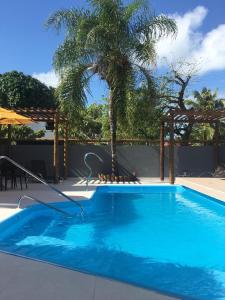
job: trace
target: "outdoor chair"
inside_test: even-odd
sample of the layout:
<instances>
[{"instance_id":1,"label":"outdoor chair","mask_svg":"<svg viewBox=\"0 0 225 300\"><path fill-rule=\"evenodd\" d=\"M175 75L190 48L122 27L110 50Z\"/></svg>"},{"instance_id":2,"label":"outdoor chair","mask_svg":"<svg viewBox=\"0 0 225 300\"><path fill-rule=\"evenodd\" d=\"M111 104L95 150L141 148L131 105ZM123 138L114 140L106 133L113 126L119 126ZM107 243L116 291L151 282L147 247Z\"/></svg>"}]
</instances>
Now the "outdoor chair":
<instances>
[{"instance_id":1,"label":"outdoor chair","mask_svg":"<svg viewBox=\"0 0 225 300\"><path fill-rule=\"evenodd\" d=\"M26 189L27 187L27 178L26 173L18 169L8 162L2 162L0 166L0 188L2 192L3 188L5 189L3 190L8 190L8 183L10 183L11 190L17 187L18 186L17 181L18 178L20 187L21 191L23 188L23 181L25 184Z\"/></svg>"},{"instance_id":2,"label":"outdoor chair","mask_svg":"<svg viewBox=\"0 0 225 300\"><path fill-rule=\"evenodd\" d=\"M26 190L28 187L28 179L27 175L24 171L17 169L15 169L14 178L14 183L13 181L14 187L15 189L17 186L17 180L19 180L20 189L22 190L23 188L23 182L25 185Z\"/></svg>"},{"instance_id":3,"label":"outdoor chair","mask_svg":"<svg viewBox=\"0 0 225 300\"><path fill-rule=\"evenodd\" d=\"M11 185L11 189L13 189L14 185L14 172L13 168L11 164L7 162L2 162L0 166L1 186L1 191L2 191L4 187L4 190L7 190L8 188L8 181L10 181Z\"/></svg>"}]
</instances>

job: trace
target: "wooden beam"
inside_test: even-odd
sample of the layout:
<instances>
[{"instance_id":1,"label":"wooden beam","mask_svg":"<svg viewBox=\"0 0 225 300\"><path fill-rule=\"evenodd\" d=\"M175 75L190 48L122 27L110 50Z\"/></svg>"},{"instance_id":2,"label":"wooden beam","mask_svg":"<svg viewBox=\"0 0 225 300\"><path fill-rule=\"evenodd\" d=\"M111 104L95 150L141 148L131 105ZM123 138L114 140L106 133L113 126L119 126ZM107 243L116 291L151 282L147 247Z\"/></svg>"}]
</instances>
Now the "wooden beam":
<instances>
[{"instance_id":1,"label":"wooden beam","mask_svg":"<svg viewBox=\"0 0 225 300\"><path fill-rule=\"evenodd\" d=\"M215 122L215 128L214 141L214 145L215 161L215 165L216 169L218 167L220 163L219 154L219 122Z\"/></svg>"},{"instance_id":2,"label":"wooden beam","mask_svg":"<svg viewBox=\"0 0 225 300\"><path fill-rule=\"evenodd\" d=\"M59 182L59 154L58 150L59 138L58 130L59 122L59 115L58 110L55 114L54 119L54 153L53 162L54 178L54 182L57 183Z\"/></svg>"},{"instance_id":3,"label":"wooden beam","mask_svg":"<svg viewBox=\"0 0 225 300\"><path fill-rule=\"evenodd\" d=\"M163 118L165 122L169 122L172 114L174 118L174 123L213 123L220 120L221 119L225 118L225 110L208 111L198 110L184 110L176 109L171 111L163 117Z\"/></svg>"},{"instance_id":4,"label":"wooden beam","mask_svg":"<svg viewBox=\"0 0 225 300\"><path fill-rule=\"evenodd\" d=\"M160 180L163 181L164 179L164 122L162 121L160 125Z\"/></svg>"},{"instance_id":5,"label":"wooden beam","mask_svg":"<svg viewBox=\"0 0 225 300\"><path fill-rule=\"evenodd\" d=\"M68 176L68 123L67 120L64 124L64 139L63 150L64 166L64 178L65 180Z\"/></svg>"},{"instance_id":6,"label":"wooden beam","mask_svg":"<svg viewBox=\"0 0 225 300\"><path fill-rule=\"evenodd\" d=\"M174 184L175 180L174 169L174 120L173 116L171 116L169 124L169 134L170 138L169 149L169 180L170 184Z\"/></svg>"}]
</instances>

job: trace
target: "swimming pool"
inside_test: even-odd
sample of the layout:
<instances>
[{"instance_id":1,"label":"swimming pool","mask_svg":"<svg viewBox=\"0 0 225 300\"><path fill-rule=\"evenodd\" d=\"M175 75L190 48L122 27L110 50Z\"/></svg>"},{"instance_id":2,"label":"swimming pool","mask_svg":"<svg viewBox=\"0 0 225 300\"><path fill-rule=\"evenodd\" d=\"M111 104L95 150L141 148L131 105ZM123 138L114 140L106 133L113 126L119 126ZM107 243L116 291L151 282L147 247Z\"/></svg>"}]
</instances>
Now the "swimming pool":
<instances>
[{"instance_id":1,"label":"swimming pool","mask_svg":"<svg viewBox=\"0 0 225 300\"><path fill-rule=\"evenodd\" d=\"M0 250L15 254L56 264L61 266L123 281L136 285L170 294L181 295L183 299L225 299L225 207L221 202L192 190L181 186L105 186L98 187L91 200L84 202L86 213L84 219L80 218L77 207L69 202L56 204L77 216L73 218L69 218L40 205L35 205L21 212L0 224Z\"/></svg>"}]
</instances>

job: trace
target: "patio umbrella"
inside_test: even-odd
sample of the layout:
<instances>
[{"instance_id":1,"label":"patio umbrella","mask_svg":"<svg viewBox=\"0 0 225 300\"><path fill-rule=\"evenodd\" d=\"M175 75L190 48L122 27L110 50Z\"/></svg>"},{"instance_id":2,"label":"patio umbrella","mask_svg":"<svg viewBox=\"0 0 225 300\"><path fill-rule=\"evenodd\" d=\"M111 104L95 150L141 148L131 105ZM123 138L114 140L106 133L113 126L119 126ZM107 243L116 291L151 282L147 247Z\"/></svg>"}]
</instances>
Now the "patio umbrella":
<instances>
[{"instance_id":1,"label":"patio umbrella","mask_svg":"<svg viewBox=\"0 0 225 300\"><path fill-rule=\"evenodd\" d=\"M1 108L0 106L0 125L8 125L8 153L10 156L11 152L11 125L25 125L30 124L33 122L32 119L29 118L16 113L14 111L7 109Z\"/></svg>"},{"instance_id":2,"label":"patio umbrella","mask_svg":"<svg viewBox=\"0 0 225 300\"><path fill-rule=\"evenodd\" d=\"M6 109L0 107L0 125L24 125L32 123L32 120L29 118L16 113L14 111Z\"/></svg>"}]
</instances>

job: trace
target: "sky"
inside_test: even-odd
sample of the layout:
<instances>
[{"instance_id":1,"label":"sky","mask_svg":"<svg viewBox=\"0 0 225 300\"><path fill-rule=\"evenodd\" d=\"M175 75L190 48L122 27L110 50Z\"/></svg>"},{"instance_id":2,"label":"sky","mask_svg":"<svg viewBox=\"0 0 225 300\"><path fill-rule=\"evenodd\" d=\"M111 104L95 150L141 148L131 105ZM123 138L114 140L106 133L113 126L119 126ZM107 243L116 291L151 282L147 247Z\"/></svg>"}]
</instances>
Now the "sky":
<instances>
[{"instance_id":1,"label":"sky","mask_svg":"<svg viewBox=\"0 0 225 300\"><path fill-rule=\"evenodd\" d=\"M190 92L195 89L200 89L205 86L213 89L218 89L219 96L225 97L225 20L224 16L225 6L224 0L151 0L150 5L153 10L156 14L165 14L171 16L177 21L178 29L178 33L176 39L167 39L159 41L156 47L158 55L157 60L157 69L164 71L167 63L172 64L179 60L194 61L198 67L198 74L194 83L190 88ZM87 2L82 0L41 0L37 1L25 0L0 0L0 73L16 70L23 72L37 78L48 85L56 86L58 82L58 78L54 72L52 64L52 58L57 47L63 39L63 35L57 35L54 30L47 30L44 26L45 21L52 12L62 8L66 8L87 6ZM95 102L99 103L102 97L107 95L107 89L105 83L96 77L91 84L92 96L88 96L89 103Z\"/></svg>"}]
</instances>

